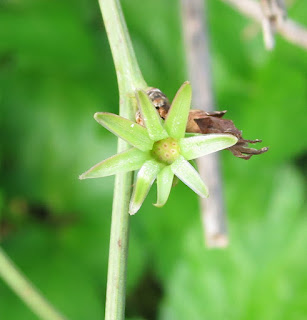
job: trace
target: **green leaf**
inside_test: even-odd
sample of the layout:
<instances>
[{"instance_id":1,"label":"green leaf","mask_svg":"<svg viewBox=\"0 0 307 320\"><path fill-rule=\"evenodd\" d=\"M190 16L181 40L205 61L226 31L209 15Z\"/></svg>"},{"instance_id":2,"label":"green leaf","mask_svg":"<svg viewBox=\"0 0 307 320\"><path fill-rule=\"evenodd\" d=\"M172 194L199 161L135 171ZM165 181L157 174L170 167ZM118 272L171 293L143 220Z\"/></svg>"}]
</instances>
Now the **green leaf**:
<instances>
[{"instance_id":1,"label":"green leaf","mask_svg":"<svg viewBox=\"0 0 307 320\"><path fill-rule=\"evenodd\" d=\"M79 179L97 178L102 177L108 176L119 173L122 173L139 169L143 164L147 160L151 158L149 152L144 152L139 150L135 148L131 148L131 149L115 155L97 164L87 171L81 175L80 175Z\"/></svg>"},{"instance_id":2,"label":"green leaf","mask_svg":"<svg viewBox=\"0 0 307 320\"><path fill-rule=\"evenodd\" d=\"M170 136L174 138L179 139L184 137L191 103L192 93L191 85L187 82L185 82L178 91L173 101L165 122L165 128Z\"/></svg>"},{"instance_id":3,"label":"green leaf","mask_svg":"<svg viewBox=\"0 0 307 320\"><path fill-rule=\"evenodd\" d=\"M208 190L197 171L194 168L187 160L185 160L183 156L180 156L171 166L173 173L189 187L196 193L202 197L208 197Z\"/></svg>"},{"instance_id":4,"label":"green leaf","mask_svg":"<svg viewBox=\"0 0 307 320\"><path fill-rule=\"evenodd\" d=\"M150 138L154 141L162 140L163 139L168 137L168 135L166 131L163 127L161 118L158 113L155 107L148 96L145 92L141 90L137 92L137 98L139 107L142 114L143 120L147 129Z\"/></svg>"},{"instance_id":5,"label":"green leaf","mask_svg":"<svg viewBox=\"0 0 307 320\"><path fill-rule=\"evenodd\" d=\"M146 151L151 149L153 145L153 141L149 138L147 130L143 127L136 123L132 121L111 113L99 112L95 113L94 117L97 122L116 135L126 141L133 146L143 151Z\"/></svg>"},{"instance_id":6,"label":"green leaf","mask_svg":"<svg viewBox=\"0 0 307 320\"><path fill-rule=\"evenodd\" d=\"M146 161L140 170L137 175L136 181L131 200L129 209L129 213L132 215L138 211L146 197L150 189L150 188L154 181L161 168L161 164L160 164L154 160Z\"/></svg>"},{"instance_id":7,"label":"green leaf","mask_svg":"<svg viewBox=\"0 0 307 320\"><path fill-rule=\"evenodd\" d=\"M161 208L166 202L169 196L173 182L174 174L172 171L170 166L166 166L166 167L162 169L159 173L157 177L157 203L154 205Z\"/></svg>"},{"instance_id":8,"label":"green leaf","mask_svg":"<svg viewBox=\"0 0 307 320\"><path fill-rule=\"evenodd\" d=\"M230 147L235 144L239 140L235 136L228 134L208 134L186 138L181 139L179 142L181 153L187 160L191 160L211 153Z\"/></svg>"}]
</instances>

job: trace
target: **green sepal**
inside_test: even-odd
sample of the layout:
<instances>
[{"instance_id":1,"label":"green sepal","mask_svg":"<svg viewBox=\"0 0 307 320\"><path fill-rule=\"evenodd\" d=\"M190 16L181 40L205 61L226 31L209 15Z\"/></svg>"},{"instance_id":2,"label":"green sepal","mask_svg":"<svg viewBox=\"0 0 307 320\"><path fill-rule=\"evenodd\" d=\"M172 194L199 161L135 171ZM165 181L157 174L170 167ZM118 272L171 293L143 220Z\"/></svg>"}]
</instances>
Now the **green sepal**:
<instances>
[{"instance_id":1,"label":"green sepal","mask_svg":"<svg viewBox=\"0 0 307 320\"><path fill-rule=\"evenodd\" d=\"M172 171L170 166L167 166L161 170L157 176L157 203L153 205L158 207L162 207L167 201L173 184L174 173Z\"/></svg>"},{"instance_id":2,"label":"green sepal","mask_svg":"<svg viewBox=\"0 0 307 320\"><path fill-rule=\"evenodd\" d=\"M185 158L186 160L190 160L224 149L228 148L237 143L238 139L234 136L229 134L206 134L204 135L197 136L186 138L180 139L179 144L181 153Z\"/></svg>"},{"instance_id":3,"label":"green sepal","mask_svg":"<svg viewBox=\"0 0 307 320\"><path fill-rule=\"evenodd\" d=\"M196 133L186 132L185 134L185 138L193 137L197 136L201 136L204 134L202 133Z\"/></svg>"},{"instance_id":4,"label":"green sepal","mask_svg":"<svg viewBox=\"0 0 307 320\"><path fill-rule=\"evenodd\" d=\"M189 82L185 82L178 91L172 103L169 111L165 121L165 128L171 138L172 137L178 139L185 137L185 132L188 119L189 112L191 104L192 91L191 86Z\"/></svg>"},{"instance_id":5,"label":"green sepal","mask_svg":"<svg viewBox=\"0 0 307 320\"><path fill-rule=\"evenodd\" d=\"M174 174L190 188L201 197L208 197L208 190L197 171L194 168L183 156L180 156L171 166L171 168Z\"/></svg>"},{"instance_id":6,"label":"green sepal","mask_svg":"<svg viewBox=\"0 0 307 320\"><path fill-rule=\"evenodd\" d=\"M135 148L131 148L131 149L117 154L97 164L84 173L79 176L79 179L98 178L112 175L114 174L127 172L139 169L143 164L146 160L150 159L150 153L145 151L145 152L139 150Z\"/></svg>"},{"instance_id":7,"label":"green sepal","mask_svg":"<svg viewBox=\"0 0 307 320\"><path fill-rule=\"evenodd\" d=\"M138 103L142 116L145 125L148 132L150 138L154 141L162 140L163 139L168 137L168 135L162 124L162 120L147 94L143 91L139 90L136 95Z\"/></svg>"},{"instance_id":8,"label":"green sepal","mask_svg":"<svg viewBox=\"0 0 307 320\"><path fill-rule=\"evenodd\" d=\"M156 178L158 174L161 169L161 164L154 160L146 161L139 171L136 180L135 185L130 203L129 210L130 215L134 215L138 211L145 199L149 191L151 186Z\"/></svg>"},{"instance_id":9,"label":"green sepal","mask_svg":"<svg viewBox=\"0 0 307 320\"><path fill-rule=\"evenodd\" d=\"M94 117L97 122L116 135L126 141L133 146L143 151L146 151L151 149L153 145L153 141L150 138L146 129L140 125L132 121L111 113L99 112L94 114Z\"/></svg>"}]
</instances>

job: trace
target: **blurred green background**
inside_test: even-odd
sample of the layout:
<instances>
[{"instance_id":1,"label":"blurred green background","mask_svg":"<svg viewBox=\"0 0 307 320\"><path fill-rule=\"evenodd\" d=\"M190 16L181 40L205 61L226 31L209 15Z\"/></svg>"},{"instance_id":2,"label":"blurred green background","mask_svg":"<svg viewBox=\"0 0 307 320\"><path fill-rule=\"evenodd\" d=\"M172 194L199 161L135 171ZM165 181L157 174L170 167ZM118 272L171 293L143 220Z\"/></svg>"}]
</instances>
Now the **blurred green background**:
<instances>
[{"instance_id":1,"label":"blurred green background","mask_svg":"<svg viewBox=\"0 0 307 320\"><path fill-rule=\"evenodd\" d=\"M243 132L246 139L261 138L271 151L246 161L233 157L229 151L221 152L231 243L227 250L207 250L204 245L197 196L181 183L174 188L166 206L160 210L152 206L155 200L155 190L151 191L142 209L131 220L126 319L200 320L277 319L302 320L307 318L307 222L306 218L307 156L307 52L278 37L274 52L264 51L260 29L220 1L210 0L208 4L213 74L217 105L216 109L228 109L228 115ZM116 143L114 136L95 122L92 117L95 111L118 112L118 94L114 67L97 0L27 0L1 0L0 6L0 235L3 248L46 297L71 320L102 319L104 314L113 177L79 182L78 175L99 161L115 153ZM181 28L179 1L173 0L123 0L122 5L140 65L148 84L159 88L171 98L187 76ZM0 320L28 320L37 319L0 279ZM291 18L307 25L307 3L303 0L296 0L288 11Z\"/></svg>"}]
</instances>

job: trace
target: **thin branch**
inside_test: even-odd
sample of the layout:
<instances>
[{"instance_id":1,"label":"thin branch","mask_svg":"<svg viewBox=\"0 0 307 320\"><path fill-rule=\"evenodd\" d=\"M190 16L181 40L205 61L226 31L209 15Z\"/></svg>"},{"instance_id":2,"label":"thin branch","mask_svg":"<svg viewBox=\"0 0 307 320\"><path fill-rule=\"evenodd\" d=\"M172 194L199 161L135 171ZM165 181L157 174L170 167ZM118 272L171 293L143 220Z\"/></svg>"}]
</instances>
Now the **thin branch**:
<instances>
[{"instance_id":1,"label":"thin branch","mask_svg":"<svg viewBox=\"0 0 307 320\"><path fill-rule=\"evenodd\" d=\"M189 73L193 89L193 106L200 110L213 111L214 101L211 78L209 46L207 26L204 15L204 0L182 0L182 19ZM218 154L215 153L199 159L198 163L199 171L201 176L208 186L210 193L209 199L201 199L202 220L205 234L206 244L209 247L223 247L227 246L228 242L224 204Z\"/></svg>"},{"instance_id":2,"label":"thin branch","mask_svg":"<svg viewBox=\"0 0 307 320\"><path fill-rule=\"evenodd\" d=\"M115 180L112 215L108 271L107 291L105 315L105 320L121 320L125 319L125 303L126 281L128 249L129 233L129 215L128 211L131 194L133 172L123 174L117 174ZM145 89L147 86L143 78L137 62L120 4L119 0L99 0L100 6L110 45L117 75L120 97L120 109L119 114L123 117L131 120L135 119L136 106L135 93L135 89ZM124 140L118 139L118 153L126 150L129 146Z\"/></svg>"},{"instance_id":3,"label":"thin branch","mask_svg":"<svg viewBox=\"0 0 307 320\"><path fill-rule=\"evenodd\" d=\"M285 19L283 23L278 23L276 26L276 32L283 36L288 41L305 49L307 49L307 27L304 26L290 19ZM221 0L223 1L231 6L244 15L258 22L258 23L262 24L263 20L263 13L261 9L260 4L254 0Z\"/></svg>"},{"instance_id":4,"label":"thin branch","mask_svg":"<svg viewBox=\"0 0 307 320\"><path fill-rule=\"evenodd\" d=\"M307 49L307 30L303 26L292 20L288 19L282 27L283 28L279 28L279 33L286 39L290 42L299 46L305 49Z\"/></svg>"},{"instance_id":5,"label":"thin branch","mask_svg":"<svg viewBox=\"0 0 307 320\"><path fill-rule=\"evenodd\" d=\"M1 248L0 249L0 275L3 279L8 285L40 319L47 320L63 320L66 318L63 316L51 306L51 305L31 283L25 277L17 268Z\"/></svg>"},{"instance_id":6,"label":"thin branch","mask_svg":"<svg viewBox=\"0 0 307 320\"><path fill-rule=\"evenodd\" d=\"M263 37L266 49L271 51L275 45L275 35L277 26L281 25L285 22L287 15L286 8L284 0L260 0L260 6L263 14L262 23Z\"/></svg>"}]
</instances>

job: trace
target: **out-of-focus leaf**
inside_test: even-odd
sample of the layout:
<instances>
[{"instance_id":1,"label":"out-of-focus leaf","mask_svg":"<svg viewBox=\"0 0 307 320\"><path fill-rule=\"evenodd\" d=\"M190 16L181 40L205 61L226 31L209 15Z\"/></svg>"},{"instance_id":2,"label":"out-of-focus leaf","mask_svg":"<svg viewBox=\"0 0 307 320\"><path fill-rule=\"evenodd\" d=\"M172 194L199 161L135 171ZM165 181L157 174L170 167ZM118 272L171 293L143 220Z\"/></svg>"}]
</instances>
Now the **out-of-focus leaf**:
<instances>
[{"instance_id":1,"label":"out-of-focus leaf","mask_svg":"<svg viewBox=\"0 0 307 320\"><path fill-rule=\"evenodd\" d=\"M304 206L304 197L302 181L296 171L291 168L285 168L275 179L275 188L271 196L271 205L268 209L265 216L252 221L247 225L231 224L231 245L228 249L219 251L204 250L203 244L199 242L201 236L199 227L194 226L186 234L183 243L185 254L179 259L173 275L168 282L167 291L160 317L162 319L184 319L188 318L199 319L244 319L248 318L255 319L259 316L263 319L301 319L307 310L304 304L304 294L307 284L307 277L303 271L307 266L304 253L307 243L305 235L307 231L307 222L303 214L307 210Z\"/></svg>"},{"instance_id":2,"label":"out-of-focus leaf","mask_svg":"<svg viewBox=\"0 0 307 320\"><path fill-rule=\"evenodd\" d=\"M85 263L76 264L76 257L66 250L60 245L55 245L57 242L53 234L45 228L37 228L33 227L28 229L32 233L23 232L18 235L6 250L14 262L22 271L59 310L69 318L82 320L88 316L92 319L97 319L103 316L103 305L96 294L96 282L89 276ZM36 319L36 317L12 291L2 281L0 284L0 295L6 299L0 299L0 306L2 314L6 314L6 319Z\"/></svg>"}]
</instances>

